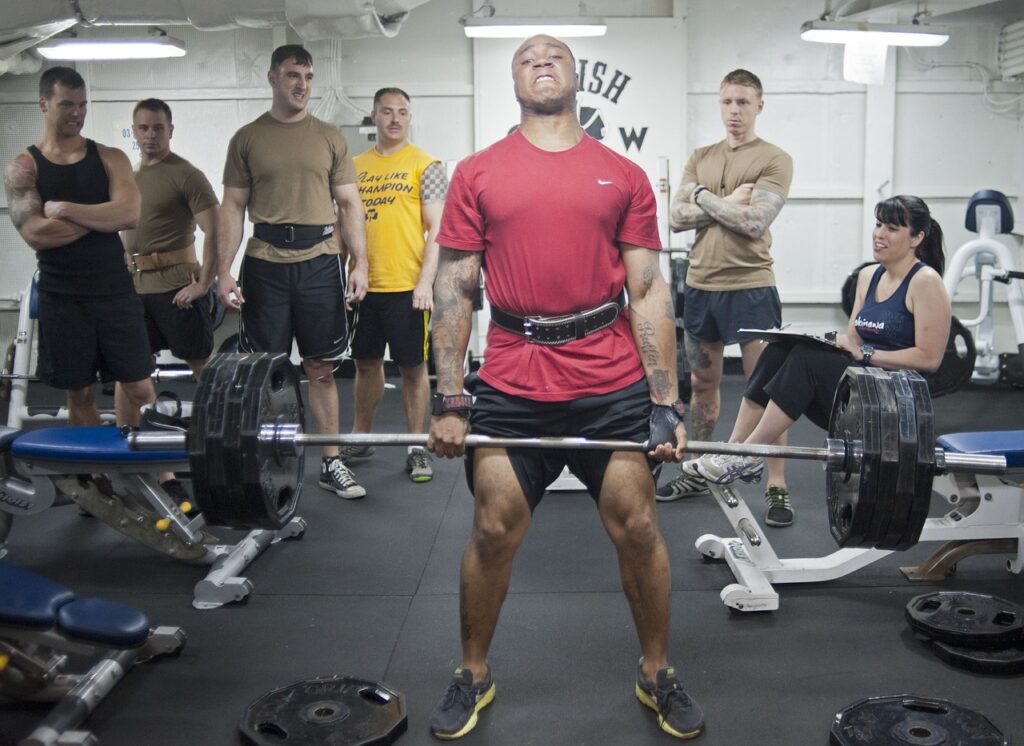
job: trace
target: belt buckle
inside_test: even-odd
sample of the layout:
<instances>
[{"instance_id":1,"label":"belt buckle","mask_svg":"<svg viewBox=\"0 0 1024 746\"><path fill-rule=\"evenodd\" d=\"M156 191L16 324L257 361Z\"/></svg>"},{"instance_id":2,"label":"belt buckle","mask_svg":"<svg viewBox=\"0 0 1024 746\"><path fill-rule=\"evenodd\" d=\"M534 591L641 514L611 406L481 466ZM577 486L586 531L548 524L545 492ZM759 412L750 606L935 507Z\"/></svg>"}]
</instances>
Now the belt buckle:
<instances>
[{"instance_id":1,"label":"belt buckle","mask_svg":"<svg viewBox=\"0 0 1024 746\"><path fill-rule=\"evenodd\" d=\"M139 267L137 263L137 257L141 255L138 253L133 253L130 255L131 261L132 266L136 274L141 273L142 270Z\"/></svg>"},{"instance_id":2,"label":"belt buckle","mask_svg":"<svg viewBox=\"0 0 1024 746\"><path fill-rule=\"evenodd\" d=\"M533 320L529 317L524 317L523 322L523 335L528 342L533 342Z\"/></svg>"},{"instance_id":3,"label":"belt buckle","mask_svg":"<svg viewBox=\"0 0 1024 746\"><path fill-rule=\"evenodd\" d=\"M295 236L295 230L294 225L287 225L285 228L285 242L290 244L294 242Z\"/></svg>"}]
</instances>

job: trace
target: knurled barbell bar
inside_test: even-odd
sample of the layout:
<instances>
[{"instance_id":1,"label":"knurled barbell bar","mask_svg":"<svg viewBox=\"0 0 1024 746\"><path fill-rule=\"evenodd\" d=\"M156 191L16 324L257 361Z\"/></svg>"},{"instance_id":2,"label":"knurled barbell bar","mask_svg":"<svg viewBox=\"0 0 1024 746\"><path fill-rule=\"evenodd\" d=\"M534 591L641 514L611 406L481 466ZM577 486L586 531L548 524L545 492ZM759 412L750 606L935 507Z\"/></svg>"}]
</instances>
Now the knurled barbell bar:
<instances>
[{"instance_id":1,"label":"knurled barbell bar","mask_svg":"<svg viewBox=\"0 0 1024 746\"><path fill-rule=\"evenodd\" d=\"M426 434L305 434L299 376L286 355L256 354L215 355L200 377L188 432L134 432L127 435L131 449L188 451L195 497L208 523L243 528L281 528L293 517L302 488L305 447L331 445L425 446ZM688 441L687 452L786 458L823 461L827 476L830 529L839 546L874 546L902 550L917 542L927 514L936 471L1002 472L1006 467L1003 457L948 453L935 445L927 383L918 374L851 367L841 381L832 410L828 437L823 448ZM572 437L507 438L469 434L465 443L470 447L573 449L647 452L647 444L623 440L596 440Z\"/></svg>"}]
</instances>

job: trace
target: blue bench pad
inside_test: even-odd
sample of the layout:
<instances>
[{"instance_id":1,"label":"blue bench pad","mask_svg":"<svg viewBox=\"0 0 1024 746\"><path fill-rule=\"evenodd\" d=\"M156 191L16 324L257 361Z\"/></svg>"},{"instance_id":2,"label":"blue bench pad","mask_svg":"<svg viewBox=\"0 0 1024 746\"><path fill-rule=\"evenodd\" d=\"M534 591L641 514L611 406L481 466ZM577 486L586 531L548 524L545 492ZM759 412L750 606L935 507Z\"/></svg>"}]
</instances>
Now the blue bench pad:
<instances>
[{"instance_id":1,"label":"blue bench pad","mask_svg":"<svg viewBox=\"0 0 1024 746\"><path fill-rule=\"evenodd\" d=\"M937 444L945 450L957 453L979 455L1002 455L1006 457L1007 467L1011 469L1024 467L1024 429L1013 431L967 432L949 434L941 436L937 439Z\"/></svg>"},{"instance_id":2,"label":"blue bench pad","mask_svg":"<svg viewBox=\"0 0 1024 746\"><path fill-rule=\"evenodd\" d=\"M141 646L148 639L149 629L149 621L144 613L115 602L97 598L75 599L61 607L58 613L58 627L66 636L82 641L115 647L130 648Z\"/></svg>"},{"instance_id":3,"label":"blue bench pad","mask_svg":"<svg viewBox=\"0 0 1024 746\"><path fill-rule=\"evenodd\" d=\"M34 573L0 561L0 625L46 629L52 627L56 621L58 609L74 599L74 593L69 589Z\"/></svg>"},{"instance_id":4,"label":"blue bench pad","mask_svg":"<svg viewBox=\"0 0 1024 746\"><path fill-rule=\"evenodd\" d=\"M188 458L186 451L137 451L129 449L127 441L116 427L93 427L45 428L25 433L16 439L11 447L12 454L18 459L67 462L142 463L184 461Z\"/></svg>"},{"instance_id":5,"label":"blue bench pad","mask_svg":"<svg viewBox=\"0 0 1024 746\"><path fill-rule=\"evenodd\" d=\"M0 562L0 625L46 630L55 626L66 637L87 643L126 648L140 647L149 637L149 621L145 614L124 605L98 598L76 599L73 591L40 575L4 562Z\"/></svg>"}]
</instances>

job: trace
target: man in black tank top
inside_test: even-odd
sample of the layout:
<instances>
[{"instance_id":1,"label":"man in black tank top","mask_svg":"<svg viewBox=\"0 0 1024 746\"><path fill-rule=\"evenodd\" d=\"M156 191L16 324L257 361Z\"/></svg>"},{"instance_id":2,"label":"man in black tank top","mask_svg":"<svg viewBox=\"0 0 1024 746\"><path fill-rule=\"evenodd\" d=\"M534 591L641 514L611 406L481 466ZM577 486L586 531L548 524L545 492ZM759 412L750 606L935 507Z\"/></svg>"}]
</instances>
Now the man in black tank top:
<instances>
[{"instance_id":1,"label":"man in black tank top","mask_svg":"<svg viewBox=\"0 0 1024 746\"><path fill-rule=\"evenodd\" d=\"M151 377L152 365L141 306L127 269L118 231L136 226L141 203L128 158L120 151L83 138L81 134L86 114L87 97L83 78L72 68L54 67L44 72L40 80L40 108L44 117L44 132L39 142L17 155L4 169L10 217L19 233L37 253L39 272L38 286L39 376L47 384L67 391L71 425L100 425L95 399L96 374L123 383L132 407L138 408L156 399Z\"/></svg>"}]
</instances>

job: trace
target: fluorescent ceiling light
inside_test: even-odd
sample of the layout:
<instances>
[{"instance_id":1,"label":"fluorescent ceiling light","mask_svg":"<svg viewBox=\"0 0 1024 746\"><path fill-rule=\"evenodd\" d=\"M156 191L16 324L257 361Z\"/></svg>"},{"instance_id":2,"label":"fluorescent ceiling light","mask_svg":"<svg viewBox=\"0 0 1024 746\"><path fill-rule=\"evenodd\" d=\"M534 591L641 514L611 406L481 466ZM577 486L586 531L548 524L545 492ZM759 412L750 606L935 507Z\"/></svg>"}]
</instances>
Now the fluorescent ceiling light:
<instances>
[{"instance_id":1,"label":"fluorescent ceiling light","mask_svg":"<svg viewBox=\"0 0 1024 746\"><path fill-rule=\"evenodd\" d=\"M847 43L861 41L873 41L891 46L927 46L936 47L945 44L949 38L948 27L933 25L899 25L846 21L812 20L804 23L801 28L801 38L806 41L830 43Z\"/></svg>"},{"instance_id":2,"label":"fluorescent ceiling light","mask_svg":"<svg viewBox=\"0 0 1024 746\"><path fill-rule=\"evenodd\" d=\"M606 34L607 26L604 18L573 17L550 18L528 17L501 17L479 18L466 17L462 21L466 36L472 38L524 38L539 34L545 34L560 38L571 37L602 36Z\"/></svg>"},{"instance_id":3,"label":"fluorescent ceiling light","mask_svg":"<svg viewBox=\"0 0 1024 746\"><path fill-rule=\"evenodd\" d=\"M36 46L37 51L44 57L51 60L70 60L74 61L101 60L152 59L184 56L186 52L184 45L181 41L165 36L154 36L150 37L122 38L107 37L85 38L76 37L52 38Z\"/></svg>"}]
</instances>

